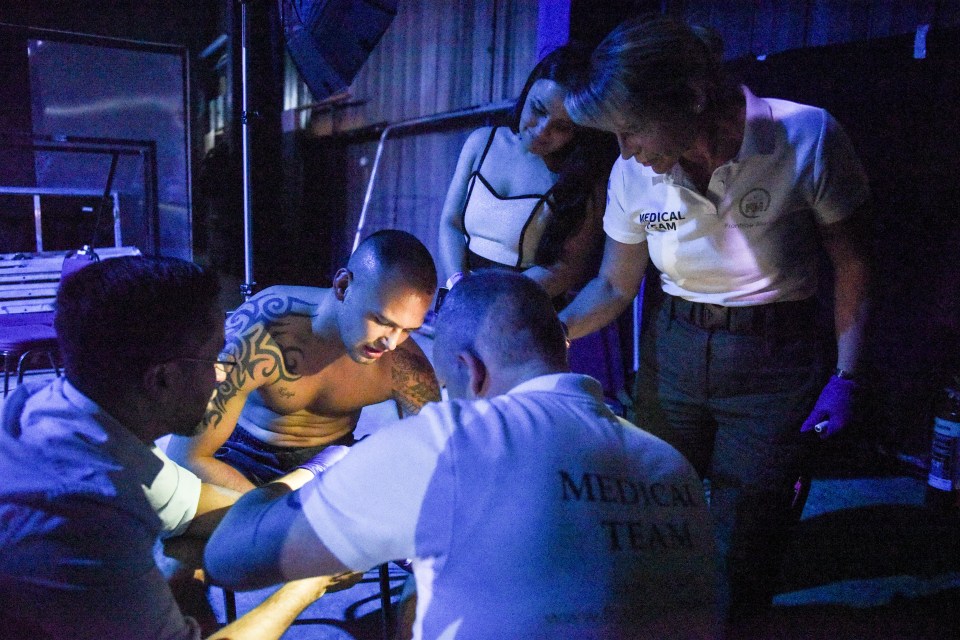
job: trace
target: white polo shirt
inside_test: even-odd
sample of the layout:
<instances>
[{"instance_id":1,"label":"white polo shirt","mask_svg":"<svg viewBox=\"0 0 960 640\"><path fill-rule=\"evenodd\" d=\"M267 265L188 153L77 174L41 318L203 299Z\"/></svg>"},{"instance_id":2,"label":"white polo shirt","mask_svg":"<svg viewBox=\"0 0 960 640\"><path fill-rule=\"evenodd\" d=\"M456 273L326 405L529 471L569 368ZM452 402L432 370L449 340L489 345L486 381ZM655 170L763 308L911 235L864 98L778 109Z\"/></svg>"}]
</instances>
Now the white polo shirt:
<instances>
[{"instance_id":1,"label":"white polo shirt","mask_svg":"<svg viewBox=\"0 0 960 640\"><path fill-rule=\"evenodd\" d=\"M746 121L744 140L737 156L714 171L706 195L699 194L679 164L662 176L632 159L618 159L611 172L604 223L605 232L614 240L628 245L647 241L652 262L661 272L664 292L696 302L743 306L804 299L814 296L817 286L817 256L820 240L816 225L828 225L845 219L868 199L867 178L846 134L826 110L782 100L754 97L745 87Z\"/></svg>"},{"instance_id":2,"label":"white polo shirt","mask_svg":"<svg viewBox=\"0 0 960 640\"><path fill-rule=\"evenodd\" d=\"M495 399L427 404L418 415L386 427L354 446L349 456L300 490L304 513L322 542L348 567L363 570L390 559L412 557L418 595L414 638L474 639L503 638L712 638L716 601L716 572L711 525L699 479L689 463L668 444L616 417L603 403L599 382L575 373L534 377Z\"/></svg>"}]
</instances>

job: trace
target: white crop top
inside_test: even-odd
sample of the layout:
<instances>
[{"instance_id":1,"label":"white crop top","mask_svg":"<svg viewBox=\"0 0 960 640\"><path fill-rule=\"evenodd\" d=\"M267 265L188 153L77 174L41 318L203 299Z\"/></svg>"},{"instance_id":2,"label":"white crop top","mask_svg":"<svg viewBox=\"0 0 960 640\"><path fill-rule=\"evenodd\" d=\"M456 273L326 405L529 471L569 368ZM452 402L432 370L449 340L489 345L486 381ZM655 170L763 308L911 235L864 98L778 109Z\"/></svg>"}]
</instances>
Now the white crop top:
<instances>
[{"instance_id":1,"label":"white crop top","mask_svg":"<svg viewBox=\"0 0 960 640\"><path fill-rule=\"evenodd\" d=\"M468 251L494 262L523 270L533 265L536 251L550 215L550 209L547 200L550 193L501 196L481 174L482 165L496 134L497 127L494 127L475 171L471 174L466 201L463 212L463 221Z\"/></svg>"}]
</instances>

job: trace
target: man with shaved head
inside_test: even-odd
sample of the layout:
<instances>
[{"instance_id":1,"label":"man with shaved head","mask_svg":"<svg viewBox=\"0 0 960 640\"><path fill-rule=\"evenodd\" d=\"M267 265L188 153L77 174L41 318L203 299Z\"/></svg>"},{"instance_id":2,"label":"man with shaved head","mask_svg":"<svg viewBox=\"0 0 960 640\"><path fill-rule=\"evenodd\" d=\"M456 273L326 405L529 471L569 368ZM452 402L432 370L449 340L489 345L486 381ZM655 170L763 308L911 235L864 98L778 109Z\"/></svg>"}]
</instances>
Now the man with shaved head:
<instances>
[{"instance_id":1,"label":"man with shaved head","mask_svg":"<svg viewBox=\"0 0 960 640\"><path fill-rule=\"evenodd\" d=\"M439 379L446 385L451 402L429 404L416 416L382 427L327 472L300 482L277 481L249 492L231 509L207 545L206 569L217 582L236 589L250 589L304 576L364 570L395 557L411 558L418 596L413 638L485 639L490 638L643 638L704 639L716 637L717 578L712 532L700 482L691 465L671 446L615 416L604 403L598 381L568 371L564 333L547 293L524 275L496 270L469 274L450 290L437 317L433 357Z\"/></svg>"},{"instance_id":2,"label":"man with shaved head","mask_svg":"<svg viewBox=\"0 0 960 640\"><path fill-rule=\"evenodd\" d=\"M376 232L362 242L344 267L336 271L331 289L295 286L277 286L266 289L239 307L228 319L225 352L240 362L219 386L208 405L202 432L190 438L173 437L168 448L169 455L208 482L245 492L292 470L328 446L354 444L353 434L362 408L394 398L402 415L414 415L425 403L439 399L439 387L429 361L408 334L421 326L436 287L436 270L429 252L416 237L396 229Z\"/></svg>"}]
</instances>

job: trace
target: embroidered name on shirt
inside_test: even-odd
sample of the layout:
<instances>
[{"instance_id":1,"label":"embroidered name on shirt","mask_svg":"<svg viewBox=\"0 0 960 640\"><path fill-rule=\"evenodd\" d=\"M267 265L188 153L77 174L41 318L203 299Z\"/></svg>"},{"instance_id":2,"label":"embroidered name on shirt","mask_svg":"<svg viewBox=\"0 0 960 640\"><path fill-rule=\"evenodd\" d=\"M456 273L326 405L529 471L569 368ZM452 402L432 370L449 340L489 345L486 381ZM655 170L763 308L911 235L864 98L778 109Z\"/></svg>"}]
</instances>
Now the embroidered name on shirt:
<instances>
[{"instance_id":1,"label":"embroidered name on shirt","mask_svg":"<svg viewBox=\"0 0 960 640\"><path fill-rule=\"evenodd\" d=\"M680 211L653 211L651 212L640 212L634 216L634 223L640 225L646 225L648 230L655 231L659 231L676 230L678 221L682 221L686 219L685 215Z\"/></svg>"}]
</instances>

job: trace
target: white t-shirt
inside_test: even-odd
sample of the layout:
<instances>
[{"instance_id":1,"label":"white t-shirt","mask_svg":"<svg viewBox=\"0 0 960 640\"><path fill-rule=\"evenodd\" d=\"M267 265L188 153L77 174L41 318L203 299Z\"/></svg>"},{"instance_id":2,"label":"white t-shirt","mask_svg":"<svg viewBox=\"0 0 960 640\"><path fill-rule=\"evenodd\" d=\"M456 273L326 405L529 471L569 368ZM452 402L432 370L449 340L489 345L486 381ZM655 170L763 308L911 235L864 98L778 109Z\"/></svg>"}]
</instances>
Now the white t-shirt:
<instances>
[{"instance_id":1,"label":"white t-shirt","mask_svg":"<svg viewBox=\"0 0 960 640\"><path fill-rule=\"evenodd\" d=\"M671 446L614 416L602 402L600 384L585 375L557 374L530 379L504 395L487 400L428 404L419 415L387 427L353 447L350 455L301 490L304 513L322 542L346 565L359 571L391 559L412 558L418 593L414 638L712 638L716 597L716 578L712 531L700 483L690 464Z\"/></svg>"},{"instance_id":2,"label":"white t-shirt","mask_svg":"<svg viewBox=\"0 0 960 640\"><path fill-rule=\"evenodd\" d=\"M817 287L817 254L820 243L816 227L844 220L869 198L865 173L846 135L835 120L822 109L781 100L754 97L745 87L746 107L745 136L738 156L713 172L706 196L698 193L679 164L662 176L632 159L619 158L611 171L604 223L605 233L616 241L627 244L648 242L651 260L661 272L664 292L696 302L741 306L805 299L814 295Z\"/></svg>"}]
</instances>

